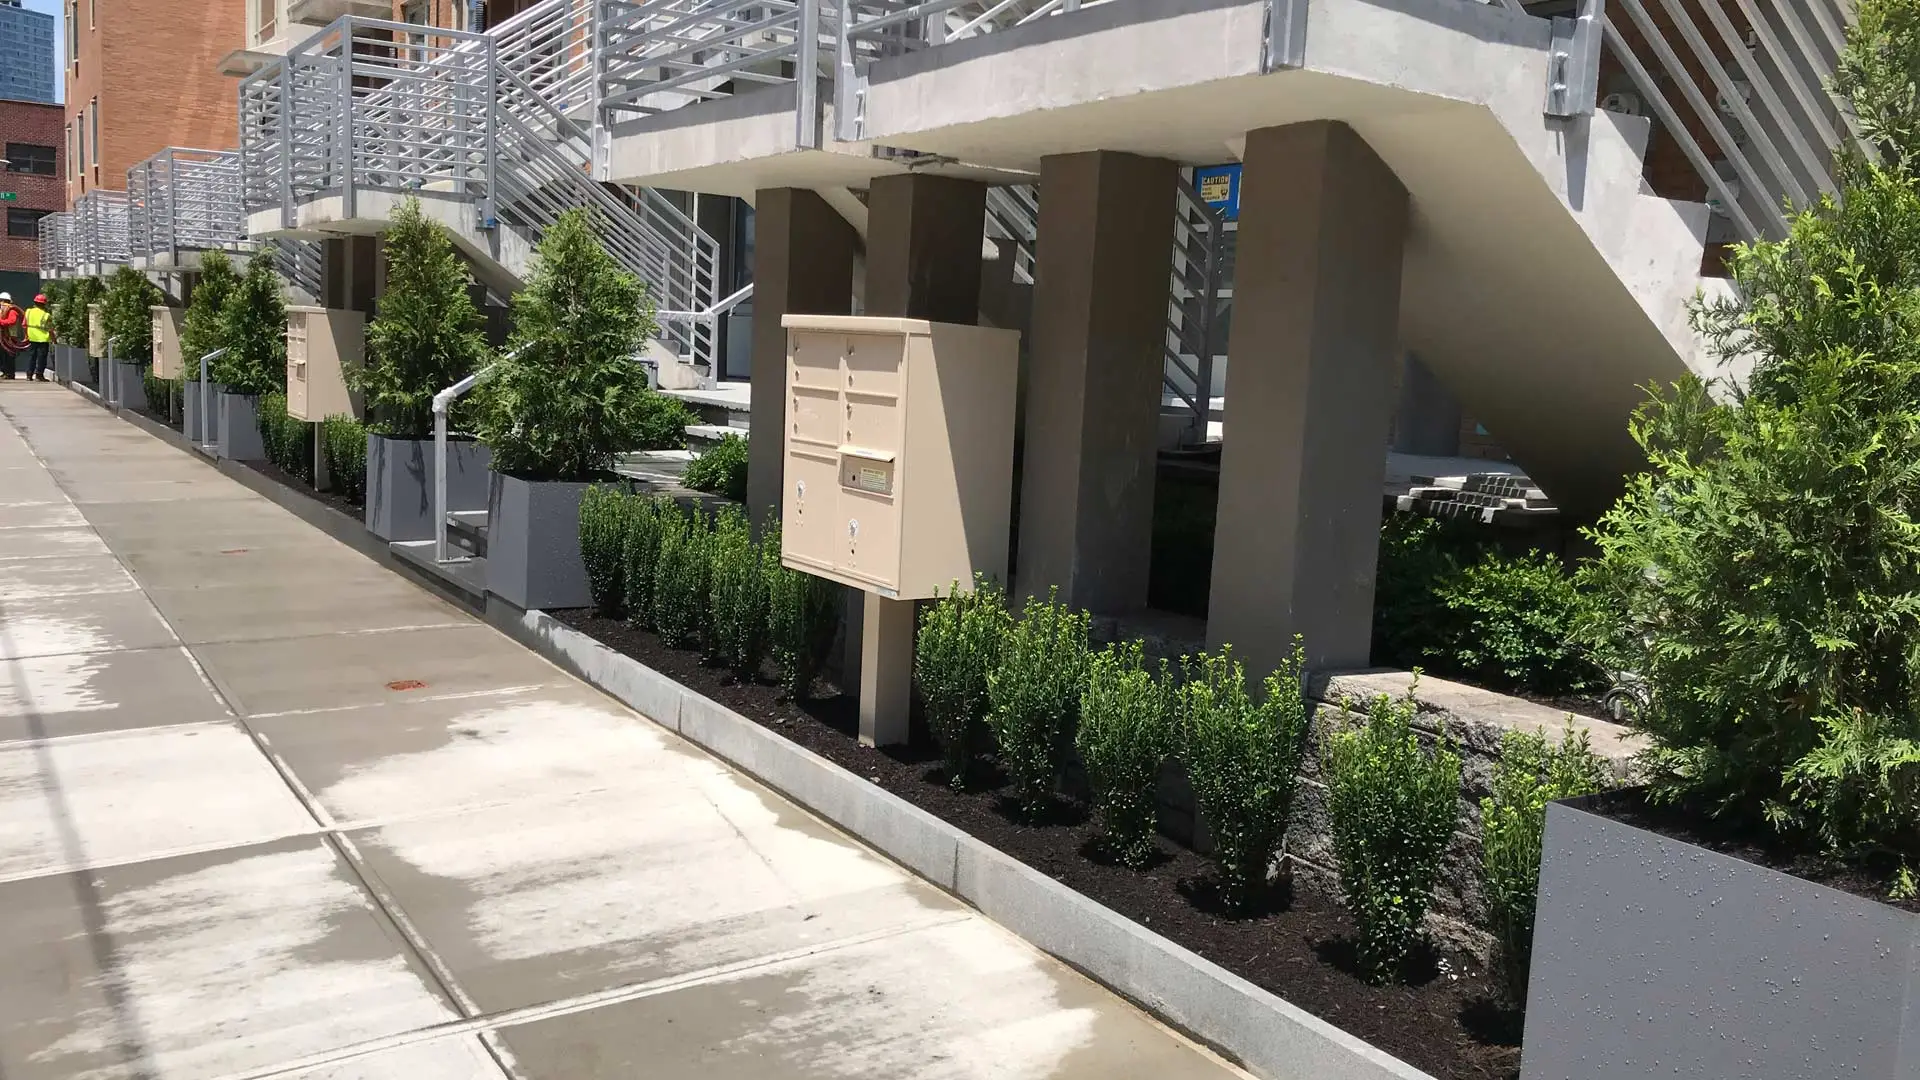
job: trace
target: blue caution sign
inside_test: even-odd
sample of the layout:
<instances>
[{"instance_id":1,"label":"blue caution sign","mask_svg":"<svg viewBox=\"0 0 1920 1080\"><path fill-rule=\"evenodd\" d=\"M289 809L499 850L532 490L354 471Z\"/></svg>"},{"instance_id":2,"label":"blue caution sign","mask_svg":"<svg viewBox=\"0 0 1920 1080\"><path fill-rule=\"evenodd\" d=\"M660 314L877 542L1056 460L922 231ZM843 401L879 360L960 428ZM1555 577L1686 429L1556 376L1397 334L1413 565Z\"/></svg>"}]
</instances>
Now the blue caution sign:
<instances>
[{"instance_id":1,"label":"blue caution sign","mask_svg":"<svg viewBox=\"0 0 1920 1080\"><path fill-rule=\"evenodd\" d=\"M1195 168L1194 184L1203 202L1220 214L1224 221L1237 221L1239 214L1242 168L1240 163Z\"/></svg>"}]
</instances>

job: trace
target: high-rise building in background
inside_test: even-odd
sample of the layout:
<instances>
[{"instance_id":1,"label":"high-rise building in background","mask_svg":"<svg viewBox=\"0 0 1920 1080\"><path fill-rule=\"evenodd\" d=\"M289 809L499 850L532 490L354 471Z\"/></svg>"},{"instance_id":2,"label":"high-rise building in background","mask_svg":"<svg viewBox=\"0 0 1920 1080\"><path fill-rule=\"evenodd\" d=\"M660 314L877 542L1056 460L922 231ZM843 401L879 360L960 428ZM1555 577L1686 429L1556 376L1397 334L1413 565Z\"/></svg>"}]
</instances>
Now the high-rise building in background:
<instances>
[{"instance_id":1,"label":"high-rise building in background","mask_svg":"<svg viewBox=\"0 0 1920 1080\"><path fill-rule=\"evenodd\" d=\"M51 104L55 102L56 52L54 15L26 9L20 0L0 0L0 99Z\"/></svg>"}]
</instances>

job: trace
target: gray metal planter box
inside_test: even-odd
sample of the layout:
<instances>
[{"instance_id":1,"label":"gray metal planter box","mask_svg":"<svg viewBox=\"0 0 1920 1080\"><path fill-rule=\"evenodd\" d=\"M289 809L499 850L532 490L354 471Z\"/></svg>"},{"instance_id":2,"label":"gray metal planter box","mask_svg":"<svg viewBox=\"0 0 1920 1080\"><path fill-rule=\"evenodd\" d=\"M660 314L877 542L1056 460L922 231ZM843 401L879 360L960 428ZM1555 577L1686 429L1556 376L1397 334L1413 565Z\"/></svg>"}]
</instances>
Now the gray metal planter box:
<instances>
[{"instance_id":1,"label":"gray metal planter box","mask_svg":"<svg viewBox=\"0 0 1920 1080\"><path fill-rule=\"evenodd\" d=\"M486 579L488 591L522 609L556 609L584 607L592 602L579 544L579 507L588 483L532 482L494 473L488 511Z\"/></svg>"},{"instance_id":2,"label":"gray metal planter box","mask_svg":"<svg viewBox=\"0 0 1920 1080\"><path fill-rule=\"evenodd\" d=\"M54 377L61 382L68 383L78 380L81 375L76 373L76 368L84 362L85 356L83 351L73 346L56 344L53 348Z\"/></svg>"},{"instance_id":3,"label":"gray metal planter box","mask_svg":"<svg viewBox=\"0 0 1920 1080\"><path fill-rule=\"evenodd\" d=\"M1548 807L1521 1079L1710 1077L1731 1080L1912 1080L1920 1060L1920 916L1601 816L1589 798Z\"/></svg>"},{"instance_id":4,"label":"gray metal planter box","mask_svg":"<svg viewBox=\"0 0 1920 1080\"><path fill-rule=\"evenodd\" d=\"M434 457L432 440L405 440L370 434L367 438L365 525L376 537L391 542L433 539ZM449 439L448 448L447 508L448 512L482 510L488 507L491 449L470 439Z\"/></svg>"},{"instance_id":5,"label":"gray metal planter box","mask_svg":"<svg viewBox=\"0 0 1920 1080\"><path fill-rule=\"evenodd\" d=\"M214 400L214 417L217 446L216 454L218 458L245 461L266 459L258 427L257 412L258 400L257 396L223 392L216 393Z\"/></svg>"},{"instance_id":6,"label":"gray metal planter box","mask_svg":"<svg viewBox=\"0 0 1920 1080\"><path fill-rule=\"evenodd\" d=\"M124 408L143 411L148 408L143 377L144 364L114 361L114 404Z\"/></svg>"},{"instance_id":7,"label":"gray metal planter box","mask_svg":"<svg viewBox=\"0 0 1920 1080\"><path fill-rule=\"evenodd\" d=\"M202 422L203 404L202 385L197 382L190 382L185 385L183 397L182 431L186 438L198 444L208 444L213 443L215 432L203 430ZM212 384L209 388L215 400L226 391L217 384Z\"/></svg>"}]
</instances>

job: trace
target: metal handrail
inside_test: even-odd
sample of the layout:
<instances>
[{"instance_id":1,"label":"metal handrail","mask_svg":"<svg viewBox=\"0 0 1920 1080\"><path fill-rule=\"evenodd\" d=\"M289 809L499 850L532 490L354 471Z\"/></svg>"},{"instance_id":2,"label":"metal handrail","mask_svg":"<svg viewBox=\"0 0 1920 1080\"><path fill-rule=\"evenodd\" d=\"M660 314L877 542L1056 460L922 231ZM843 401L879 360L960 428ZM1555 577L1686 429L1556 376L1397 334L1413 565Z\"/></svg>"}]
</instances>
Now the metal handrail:
<instances>
[{"instance_id":1,"label":"metal handrail","mask_svg":"<svg viewBox=\"0 0 1920 1080\"><path fill-rule=\"evenodd\" d=\"M199 359L199 378L201 402L200 419L201 450L216 450L218 446L217 437L209 438L209 434L215 430L213 419L212 394L209 372L211 362L218 359L229 351L229 347L222 347L202 355Z\"/></svg>"},{"instance_id":2,"label":"metal handrail","mask_svg":"<svg viewBox=\"0 0 1920 1080\"><path fill-rule=\"evenodd\" d=\"M239 151L168 147L128 169L129 245L133 256L154 256L166 251L176 258L181 250L207 250L234 244L244 236Z\"/></svg>"},{"instance_id":3,"label":"metal handrail","mask_svg":"<svg viewBox=\"0 0 1920 1080\"><path fill-rule=\"evenodd\" d=\"M468 556L450 560L447 555L447 465L448 413L451 403L491 377L497 366L497 362L473 373L435 394L431 404L434 421L434 463L435 467L433 508L435 529L435 563L439 564L466 561ZM508 359L518 355L521 350L516 350Z\"/></svg>"}]
</instances>

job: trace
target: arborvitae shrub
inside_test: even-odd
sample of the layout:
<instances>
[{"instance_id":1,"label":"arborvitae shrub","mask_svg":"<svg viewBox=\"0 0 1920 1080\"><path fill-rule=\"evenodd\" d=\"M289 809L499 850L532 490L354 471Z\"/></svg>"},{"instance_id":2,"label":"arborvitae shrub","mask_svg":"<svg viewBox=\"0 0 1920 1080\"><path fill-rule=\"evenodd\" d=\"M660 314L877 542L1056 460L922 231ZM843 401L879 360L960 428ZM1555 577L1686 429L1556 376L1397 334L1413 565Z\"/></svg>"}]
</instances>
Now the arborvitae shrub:
<instances>
[{"instance_id":1,"label":"arborvitae shrub","mask_svg":"<svg viewBox=\"0 0 1920 1080\"><path fill-rule=\"evenodd\" d=\"M671 499L654 496L638 499L630 508L625 521L626 529L622 543L624 567L622 582L625 592L622 606L630 623L643 629L654 629L656 625L656 588L659 577L662 538L670 517L680 517L680 512Z\"/></svg>"},{"instance_id":2,"label":"arborvitae shrub","mask_svg":"<svg viewBox=\"0 0 1920 1080\"><path fill-rule=\"evenodd\" d=\"M259 395L285 389L286 361L286 314L282 283L270 250L255 254L245 273L222 305L219 333L226 352L215 362L211 377L234 393Z\"/></svg>"},{"instance_id":3,"label":"arborvitae shrub","mask_svg":"<svg viewBox=\"0 0 1920 1080\"><path fill-rule=\"evenodd\" d=\"M769 601L763 553L754 540L745 515L739 508L729 506L718 513L710 543L710 653L713 659L726 665L740 680L757 678L769 644Z\"/></svg>"},{"instance_id":4,"label":"arborvitae shrub","mask_svg":"<svg viewBox=\"0 0 1920 1080\"><path fill-rule=\"evenodd\" d=\"M384 240L386 267L385 287L377 302L375 317L367 328L367 362L350 375L363 396L369 423L377 433L401 439L427 439L433 432L431 401L436 394L490 362L480 314L472 298L472 278L443 226L425 217L417 199L409 198L396 210Z\"/></svg>"}]
</instances>

